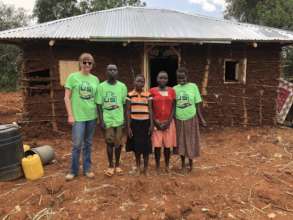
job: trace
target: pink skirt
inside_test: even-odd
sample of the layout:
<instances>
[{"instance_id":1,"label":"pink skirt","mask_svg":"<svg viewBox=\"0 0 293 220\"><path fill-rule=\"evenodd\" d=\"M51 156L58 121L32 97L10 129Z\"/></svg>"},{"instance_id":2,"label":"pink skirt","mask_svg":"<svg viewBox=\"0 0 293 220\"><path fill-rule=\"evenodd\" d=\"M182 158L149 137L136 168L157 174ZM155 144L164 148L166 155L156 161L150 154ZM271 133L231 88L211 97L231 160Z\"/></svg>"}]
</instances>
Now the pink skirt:
<instances>
[{"instance_id":1,"label":"pink skirt","mask_svg":"<svg viewBox=\"0 0 293 220\"><path fill-rule=\"evenodd\" d=\"M152 146L157 148L162 147L170 148L175 147L177 146L176 139L176 128L174 120L173 119L169 127L169 128L163 131L159 130L155 127L152 136Z\"/></svg>"}]
</instances>

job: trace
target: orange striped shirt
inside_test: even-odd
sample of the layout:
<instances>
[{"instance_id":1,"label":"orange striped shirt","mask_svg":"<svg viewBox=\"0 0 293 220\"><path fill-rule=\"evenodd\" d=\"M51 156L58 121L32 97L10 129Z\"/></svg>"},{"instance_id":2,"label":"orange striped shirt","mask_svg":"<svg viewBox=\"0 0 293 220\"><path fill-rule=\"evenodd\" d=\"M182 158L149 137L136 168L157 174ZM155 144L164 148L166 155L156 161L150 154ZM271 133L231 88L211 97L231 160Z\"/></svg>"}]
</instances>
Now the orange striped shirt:
<instances>
[{"instance_id":1,"label":"orange striped shirt","mask_svg":"<svg viewBox=\"0 0 293 220\"><path fill-rule=\"evenodd\" d=\"M151 98L151 94L148 92L144 92L138 93L138 92L134 90L130 92L129 91L127 98L130 102L131 107L130 105L131 110L130 114L131 119L140 120L147 120L150 118L149 115L149 101Z\"/></svg>"}]
</instances>

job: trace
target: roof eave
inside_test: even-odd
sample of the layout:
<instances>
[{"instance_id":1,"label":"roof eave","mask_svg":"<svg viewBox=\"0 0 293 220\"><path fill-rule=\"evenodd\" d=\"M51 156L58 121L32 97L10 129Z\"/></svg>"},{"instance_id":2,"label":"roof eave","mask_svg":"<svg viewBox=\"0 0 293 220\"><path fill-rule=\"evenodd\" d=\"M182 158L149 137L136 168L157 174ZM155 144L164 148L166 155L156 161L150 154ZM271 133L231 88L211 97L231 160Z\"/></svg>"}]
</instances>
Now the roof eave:
<instances>
[{"instance_id":1,"label":"roof eave","mask_svg":"<svg viewBox=\"0 0 293 220\"><path fill-rule=\"evenodd\" d=\"M226 44L231 44L231 40L229 39L205 39L185 38L158 38L138 37L125 37L119 38L97 37L90 37L89 41L94 42L138 42L145 43L143 42L150 43L152 42L157 43L197 43L201 44L205 43Z\"/></svg>"},{"instance_id":2,"label":"roof eave","mask_svg":"<svg viewBox=\"0 0 293 220\"><path fill-rule=\"evenodd\" d=\"M121 37L117 38L109 37L104 37L98 36L100 37L80 38L38 38L0 38L0 43L6 44L10 44L21 45L27 41L36 40L36 41L40 40L44 41L57 40L82 41L99 42L125 42L129 43L133 42L140 43L185 43L208 44L230 44L234 42L251 43L251 42L262 43L278 43L282 45L293 45L293 39L287 40L280 40L276 39L266 40L242 39L219 39L211 38L213 39L183 38L160 38L138 37Z\"/></svg>"}]
</instances>

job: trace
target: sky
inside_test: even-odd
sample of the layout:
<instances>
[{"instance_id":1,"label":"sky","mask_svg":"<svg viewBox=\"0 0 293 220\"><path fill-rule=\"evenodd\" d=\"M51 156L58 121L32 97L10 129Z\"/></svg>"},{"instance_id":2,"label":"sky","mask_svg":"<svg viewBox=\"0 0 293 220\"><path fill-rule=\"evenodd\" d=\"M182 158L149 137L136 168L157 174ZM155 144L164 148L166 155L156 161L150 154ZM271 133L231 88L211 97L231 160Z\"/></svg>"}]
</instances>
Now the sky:
<instances>
[{"instance_id":1,"label":"sky","mask_svg":"<svg viewBox=\"0 0 293 220\"><path fill-rule=\"evenodd\" d=\"M173 9L181 11L195 13L208 16L217 17L223 17L223 12L225 8L225 0L144 0L147 4L148 7L161 8ZM31 12L33 8L35 1L36 0L1 0L6 4L11 4L16 6L17 7L22 7L26 9L27 11Z\"/></svg>"}]
</instances>

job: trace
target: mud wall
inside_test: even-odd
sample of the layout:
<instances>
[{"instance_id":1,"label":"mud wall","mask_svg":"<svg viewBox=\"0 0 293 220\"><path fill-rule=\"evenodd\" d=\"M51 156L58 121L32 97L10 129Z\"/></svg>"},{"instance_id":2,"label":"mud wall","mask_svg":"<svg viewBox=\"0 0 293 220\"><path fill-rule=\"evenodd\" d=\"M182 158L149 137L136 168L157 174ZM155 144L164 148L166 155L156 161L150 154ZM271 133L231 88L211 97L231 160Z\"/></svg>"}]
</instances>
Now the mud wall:
<instances>
[{"instance_id":1,"label":"mud wall","mask_svg":"<svg viewBox=\"0 0 293 220\"><path fill-rule=\"evenodd\" d=\"M181 45L181 64L187 67L190 71L189 76L190 80L197 83L204 97L204 112L209 125L230 126L250 126L275 125L276 101L278 80L280 73L280 45L260 44L257 48L244 44L220 45L189 45ZM21 79L24 98L24 110L22 120L26 123L36 124L44 122L52 125L54 129L64 130L68 128L66 121L66 113L63 99L64 95L64 88L60 85L59 74L59 60L76 60L81 53L86 51L93 54L96 62L93 72L102 81L106 79L105 72L106 65L110 63L117 64L120 74L120 80L124 82L132 89L133 74L142 72L143 66L143 44L130 44L126 46L119 43L106 43L64 42L58 41L50 48L47 41L27 44L24 48L24 61ZM224 75L224 61L231 58L236 59L247 58L246 83L225 84L223 79Z\"/></svg>"},{"instance_id":2,"label":"mud wall","mask_svg":"<svg viewBox=\"0 0 293 220\"><path fill-rule=\"evenodd\" d=\"M44 123L51 124L54 129L62 130L68 128L66 121L67 116L64 104L64 88L60 85L59 64L59 60L77 60L81 53L86 52L92 53L96 62L92 73L98 77L103 82L106 78L105 72L107 64L114 63L118 65L120 75L119 80L124 81L131 89L133 80L134 73L141 73L141 64L143 59L141 51L143 51L143 45L138 45L124 46L121 44L107 43L109 44L79 42L56 42L53 47L49 47L48 41L44 42L36 42L28 44L23 48L24 54L23 69L21 75L21 86L23 90L24 102L24 110L22 116L22 122L26 124L36 125L40 123Z\"/></svg>"},{"instance_id":3,"label":"mud wall","mask_svg":"<svg viewBox=\"0 0 293 220\"><path fill-rule=\"evenodd\" d=\"M213 124L223 126L252 126L275 125L277 89L281 70L280 59L281 59L280 46L271 44L259 44L257 48L244 44L234 44L230 45L215 45L199 47L198 46L188 47L183 47L183 62L190 71L190 78L199 85L203 94L205 102L205 115L208 120L209 124ZM246 74L246 83L224 83L224 65L225 59L247 59Z\"/></svg>"}]
</instances>

